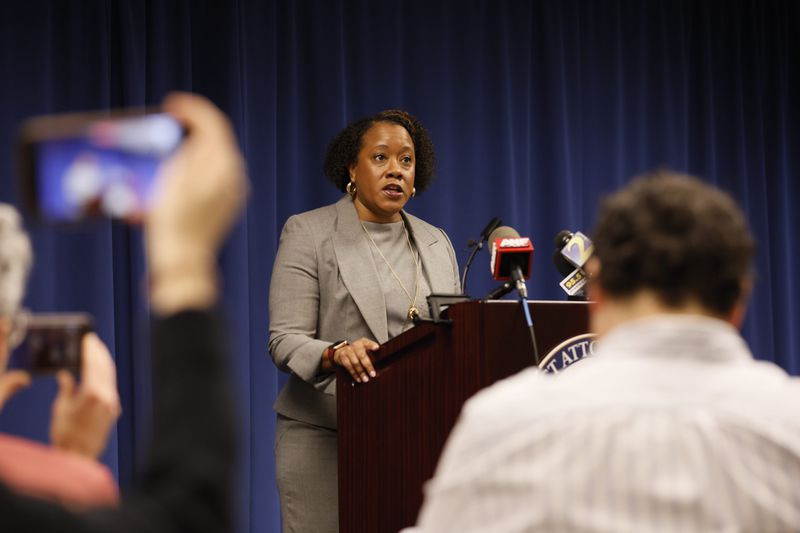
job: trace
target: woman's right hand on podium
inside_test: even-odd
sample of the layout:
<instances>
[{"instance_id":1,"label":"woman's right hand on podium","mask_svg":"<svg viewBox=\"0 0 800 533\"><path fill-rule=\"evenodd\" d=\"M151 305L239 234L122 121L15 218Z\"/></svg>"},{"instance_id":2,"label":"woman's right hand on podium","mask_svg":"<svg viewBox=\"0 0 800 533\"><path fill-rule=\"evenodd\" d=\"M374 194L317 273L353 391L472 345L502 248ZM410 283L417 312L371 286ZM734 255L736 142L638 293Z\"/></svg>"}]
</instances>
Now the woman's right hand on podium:
<instances>
[{"instance_id":1,"label":"woman's right hand on podium","mask_svg":"<svg viewBox=\"0 0 800 533\"><path fill-rule=\"evenodd\" d=\"M355 381L362 383L368 382L370 377L376 377L377 374L368 353L373 352L379 348L379 344L376 342L367 338L362 338L345 345L341 346L333 354L333 364L344 367L348 371ZM322 364L324 369L331 371L332 367L328 358L326 349L322 355Z\"/></svg>"}]
</instances>

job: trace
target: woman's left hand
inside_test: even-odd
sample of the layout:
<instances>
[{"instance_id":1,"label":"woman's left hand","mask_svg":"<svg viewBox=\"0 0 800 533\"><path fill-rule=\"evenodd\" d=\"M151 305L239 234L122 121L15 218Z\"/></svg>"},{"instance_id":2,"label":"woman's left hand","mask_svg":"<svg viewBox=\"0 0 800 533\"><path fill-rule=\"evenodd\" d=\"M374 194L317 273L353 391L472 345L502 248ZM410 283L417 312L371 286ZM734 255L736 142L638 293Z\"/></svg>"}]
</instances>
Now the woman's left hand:
<instances>
[{"instance_id":1,"label":"woman's left hand","mask_svg":"<svg viewBox=\"0 0 800 533\"><path fill-rule=\"evenodd\" d=\"M362 338L338 348L333 355L333 362L337 365L344 367L357 382L362 383L368 382L370 377L376 377L377 374L368 353L376 351L380 345L376 342L367 338ZM325 354L323 354L323 368L327 369L331 369L330 362Z\"/></svg>"}]
</instances>

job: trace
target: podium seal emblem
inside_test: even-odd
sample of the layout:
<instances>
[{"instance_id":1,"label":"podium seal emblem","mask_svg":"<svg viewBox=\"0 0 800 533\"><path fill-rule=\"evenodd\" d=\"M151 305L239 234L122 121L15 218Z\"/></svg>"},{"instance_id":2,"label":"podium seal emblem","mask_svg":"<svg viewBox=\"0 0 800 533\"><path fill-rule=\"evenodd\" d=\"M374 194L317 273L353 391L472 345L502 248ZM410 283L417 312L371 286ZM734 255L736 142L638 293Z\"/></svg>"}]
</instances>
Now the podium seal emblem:
<instances>
[{"instance_id":1,"label":"podium seal emblem","mask_svg":"<svg viewBox=\"0 0 800 533\"><path fill-rule=\"evenodd\" d=\"M594 352L594 348L596 341L596 335L591 333L583 334L567 339L555 347L543 358L539 364L539 368L546 373L556 374L586 357L591 356Z\"/></svg>"}]
</instances>

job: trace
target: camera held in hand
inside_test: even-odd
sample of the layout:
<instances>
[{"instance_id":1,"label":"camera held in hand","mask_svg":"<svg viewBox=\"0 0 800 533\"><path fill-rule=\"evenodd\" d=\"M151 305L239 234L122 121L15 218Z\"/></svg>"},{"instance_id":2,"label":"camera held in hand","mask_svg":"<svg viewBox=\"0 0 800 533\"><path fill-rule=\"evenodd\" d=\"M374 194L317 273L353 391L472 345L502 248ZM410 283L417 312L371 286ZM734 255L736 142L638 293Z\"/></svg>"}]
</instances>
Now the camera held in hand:
<instances>
[{"instance_id":1,"label":"camera held in hand","mask_svg":"<svg viewBox=\"0 0 800 533\"><path fill-rule=\"evenodd\" d=\"M10 358L8 368L22 370L35 374L44 374L55 373L63 369L78 374L81 368L81 348L83 336L93 330L93 322L90 315L83 313L55 313L30 315L26 320L24 337L21 343L13 352Z\"/></svg>"}]
</instances>

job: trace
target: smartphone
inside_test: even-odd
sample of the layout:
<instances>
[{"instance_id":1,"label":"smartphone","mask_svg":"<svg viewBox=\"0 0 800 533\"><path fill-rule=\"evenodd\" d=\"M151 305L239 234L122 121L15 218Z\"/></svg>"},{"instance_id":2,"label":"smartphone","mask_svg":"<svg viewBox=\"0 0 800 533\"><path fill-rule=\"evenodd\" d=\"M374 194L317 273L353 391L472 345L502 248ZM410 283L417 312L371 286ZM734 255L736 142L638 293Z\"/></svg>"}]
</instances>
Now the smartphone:
<instances>
[{"instance_id":1,"label":"smartphone","mask_svg":"<svg viewBox=\"0 0 800 533\"><path fill-rule=\"evenodd\" d=\"M90 315L83 313L55 313L53 314L37 314L29 316L25 337L21 344L13 351L9 359L8 369L24 370L33 374L43 374L54 373L63 369L78 374L81 367L81 347L83 336L93 330L93 321Z\"/></svg>"},{"instance_id":2,"label":"smartphone","mask_svg":"<svg viewBox=\"0 0 800 533\"><path fill-rule=\"evenodd\" d=\"M21 127L19 138L19 163L24 200L30 210L40 218L53 222L68 222L94 217L136 219L146 213L154 198L156 176L160 167L178 148L184 136L184 128L171 116L145 109L41 116L28 119Z\"/></svg>"}]
</instances>

